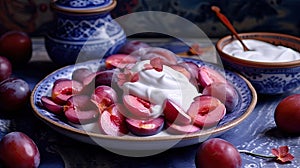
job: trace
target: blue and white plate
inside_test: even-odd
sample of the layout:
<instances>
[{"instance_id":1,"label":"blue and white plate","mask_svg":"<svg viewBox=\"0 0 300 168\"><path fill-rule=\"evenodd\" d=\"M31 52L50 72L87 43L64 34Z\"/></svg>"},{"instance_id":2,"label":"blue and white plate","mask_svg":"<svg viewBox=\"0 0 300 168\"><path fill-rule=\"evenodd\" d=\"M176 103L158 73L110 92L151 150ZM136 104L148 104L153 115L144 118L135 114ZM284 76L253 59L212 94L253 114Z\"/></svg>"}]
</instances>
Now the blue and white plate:
<instances>
[{"instance_id":1,"label":"blue and white plate","mask_svg":"<svg viewBox=\"0 0 300 168\"><path fill-rule=\"evenodd\" d=\"M37 117L57 131L65 135L80 141L92 144L99 144L103 147L110 150L121 150L115 153L127 151L147 151L149 150L157 152L171 148L187 146L201 142L210 137L215 137L236 126L249 116L256 104L257 100L257 95L255 90L247 80L238 74L225 70L226 79L232 82L238 92L240 98L238 108L237 106L233 112L227 114L220 122L216 128L201 131L197 133L182 135L170 135L163 131L155 136L140 137L132 135L127 135L120 137L111 136L93 132L88 132L67 122L62 118L46 110L39 106L42 96L46 95L50 95L54 81L60 78L71 78L72 72L78 68L86 67L96 71L99 67L104 65L103 61L94 60L73 65L67 66L57 70L50 74L38 83L34 89L31 96L31 104ZM221 68L193 59L183 59L186 61L191 61L196 63L199 65L207 65L217 70L221 70ZM126 155L129 153L120 153Z\"/></svg>"}]
</instances>

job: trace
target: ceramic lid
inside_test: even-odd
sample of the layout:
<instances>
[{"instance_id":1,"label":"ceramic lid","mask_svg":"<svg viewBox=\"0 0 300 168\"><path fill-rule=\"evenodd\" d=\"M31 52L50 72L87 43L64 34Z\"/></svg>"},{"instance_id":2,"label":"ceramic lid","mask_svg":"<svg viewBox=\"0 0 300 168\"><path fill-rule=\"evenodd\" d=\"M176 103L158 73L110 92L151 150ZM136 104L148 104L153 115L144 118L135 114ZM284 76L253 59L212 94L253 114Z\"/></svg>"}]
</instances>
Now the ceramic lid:
<instances>
[{"instance_id":1,"label":"ceramic lid","mask_svg":"<svg viewBox=\"0 0 300 168\"><path fill-rule=\"evenodd\" d=\"M51 3L51 7L55 10L62 12L75 13L97 13L106 12L112 10L116 5L116 0L52 0Z\"/></svg>"}]
</instances>

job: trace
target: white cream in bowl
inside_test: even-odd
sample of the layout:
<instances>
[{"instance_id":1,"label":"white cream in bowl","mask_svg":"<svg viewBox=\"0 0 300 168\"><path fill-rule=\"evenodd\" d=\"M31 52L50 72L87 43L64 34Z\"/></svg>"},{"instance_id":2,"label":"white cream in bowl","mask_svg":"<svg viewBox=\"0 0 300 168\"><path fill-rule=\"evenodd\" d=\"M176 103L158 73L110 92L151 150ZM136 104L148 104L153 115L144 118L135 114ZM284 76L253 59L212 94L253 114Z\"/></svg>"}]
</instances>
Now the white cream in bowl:
<instances>
[{"instance_id":1,"label":"white cream in bowl","mask_svg":"<svg viewBox=\"0 0 300 168\"><path fill-rule=\"evenodd\" d=\"M252 60L250 61L267 62L287 62L291 61L300 60L300 53L290 48L289 48L282 46L276 46L272 44L265 42L257 40L251 39L244 39L243 41L245 44L250 50L251 51L244 51L242 46L240 42L237 40L235 40L228 44L224 46L223 51L225 53L241 59Z\"/></svg>"}]
</instances>

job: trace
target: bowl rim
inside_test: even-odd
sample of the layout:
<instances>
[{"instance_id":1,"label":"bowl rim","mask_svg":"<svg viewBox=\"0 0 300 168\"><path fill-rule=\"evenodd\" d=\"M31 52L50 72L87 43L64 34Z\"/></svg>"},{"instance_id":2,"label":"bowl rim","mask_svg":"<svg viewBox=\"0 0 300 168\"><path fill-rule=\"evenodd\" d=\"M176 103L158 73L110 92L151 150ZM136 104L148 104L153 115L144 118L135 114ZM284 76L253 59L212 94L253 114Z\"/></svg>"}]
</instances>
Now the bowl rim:
<instances>
[{"instance_id":1,"label":"bowl rim","mask_svg":"<svg viewBox=\"0 0 300 168\"><path fill-rule=\"evenodd\" d=\"M65 13L80 14L78 15L87 14L94 14L98 13L99 14L103 13L107 13L115 8L117 4L117 0L112 0L107 4L106 4L103 6L98 6L88 9L78 9L57 5L57 1L56 0L52 0L50 3L50 8L58 12Z\"/></svg>"},{"instance_id":2,"label":"bowl rim","mask_svg":"<svg viewBox=\"0 0 300 168\"><path fill-rule=\"evenodd\" d=\"M286 62L263 62L248 60L235 57L228 54L222 51L223 47L227 44L229 44L225 42L227 41L231 41L236 39L231 35L227 35L219 39L216 44L216 49L219 54L220 58L225 60L231 62L245 66L249 67L270 68L291 68L295 67L300 66L300 59L292 61ZM296 48L300 49L300 42L300 38L287 34L278 33L264 32L247 32L245 33L239 33L238 35L243 39L255 39L251 37L255 36L261 37L266 36L275 36L282 37L290 39L299 43L295 43L295 46L298 46L292 49ZM249 38L244 38L245 36L252 36ZM296 51L300 52L300 50L296 50ZM225 45L222 44L226 43Z\"/></svg>"}]
</instances>

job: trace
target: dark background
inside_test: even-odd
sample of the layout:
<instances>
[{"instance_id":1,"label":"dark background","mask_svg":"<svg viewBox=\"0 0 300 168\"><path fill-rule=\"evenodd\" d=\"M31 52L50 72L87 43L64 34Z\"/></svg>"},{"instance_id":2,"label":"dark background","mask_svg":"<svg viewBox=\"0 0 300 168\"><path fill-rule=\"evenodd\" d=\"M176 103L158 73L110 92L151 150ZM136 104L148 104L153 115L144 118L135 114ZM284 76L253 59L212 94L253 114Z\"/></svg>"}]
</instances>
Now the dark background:
<instances>
[{"instance_id":1,"label":"dark background","mask_svg":"<svg viewBox=\"0 0 300 168\"><path fill-rule=\"evenodd\" d=\"M207 36L217 38L229 34L228 30L221 24L210 9L211 4L219 6L224 14L228 16L228 17L236 28L238 32L263 31L283 33L300 36L300 19L299 14L300 4L300 0L187 0L163 0L117 0L117 6L111 13L114 18L125 15L129 13L140 11L158 11L169 12L183 17L191 21L201 28L207 35ZM0 0L0 34L12 29L22 30L28 33L32 36L43 36L48 30L54 19L54 14L49 5L50 0Z\"/></svg>"}]
</instances>

